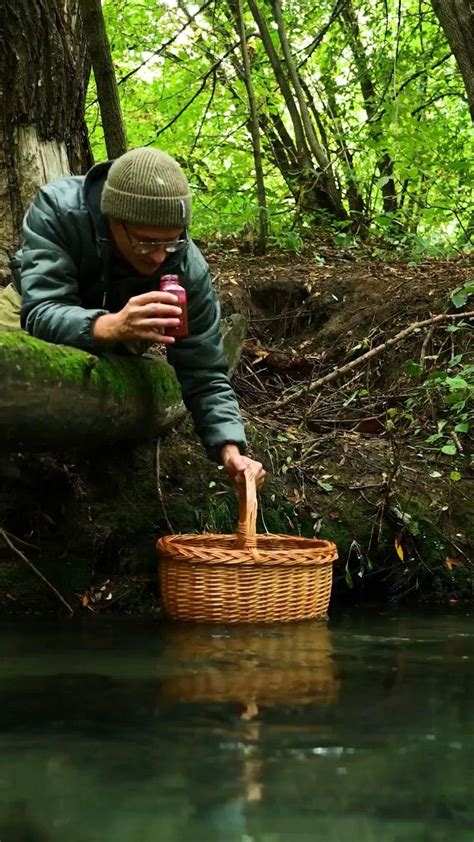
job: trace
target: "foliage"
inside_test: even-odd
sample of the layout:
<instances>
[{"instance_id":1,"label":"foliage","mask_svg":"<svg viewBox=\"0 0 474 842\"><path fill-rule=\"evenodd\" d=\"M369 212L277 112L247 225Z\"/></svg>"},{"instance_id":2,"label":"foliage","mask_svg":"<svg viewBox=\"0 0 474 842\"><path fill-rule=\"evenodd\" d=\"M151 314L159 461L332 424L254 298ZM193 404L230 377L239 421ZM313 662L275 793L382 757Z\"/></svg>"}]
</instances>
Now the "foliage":
<instances>
[{"instance_id":1,"label":"foliage","mask_svg":"<svg viewBox=\"0 0 474 842\"><path fill-rule=\"evenodd\" d=\"M445 363L437 354L432 359L432 369L426 374L423 365L412 360L408 360L406 366L408 374L421 379L421 398L416 399L412 398L407 402L407 412L401 413L404 419L410 419L416 428L418 422L414 421L415 415L422 414L427 400L435 423L435 430L426 439L427 444L436 446L441 453L450 457L462 458L464 451L462 440L472 434L474 419L474 366L466 353L453 354ZM451 302L457 308L465 308L474 292L474 280L470 280L451 294ZM447 327L446 331L448 336L460 332L472 333L472 328L466 321L462 320ZM458 481L462 477L456 467L451 473L451 480ZM464 347L469 347L467 342Z\"/></svg>"},{"instance_id":2,"label":"foliage","mask_svg":"<svg viewBox=\"0 0 474 842\"><path fill-rule=\"evenodd\" d=\"M356 23L340 10L348 5L325 0L315 6L297 1L283 7L285 30L303 86L315 135L334 175L334 182L348 219L339 221L311 195L312 185L321 183L321 170L310 149L306 160L298 153L292 176L278 155L278 147L298 150L295 128L249 5L243 3L262 142L270 234L274 241L296 251L316 226L333 228L339 239L356 235L382 238L410 254L432 253L466 247L472 227L472 155L469 148L470 122L462 80L431 5L410 0L402 6L393 0L383 4L363 0L355 6ZM195 198L194 235L218 237L242 233L252 240L258 225L258 208L248 109L232 0L187 6L184 0L168 0L158 5L150 0L104 0L104 10L130 146L154 144L165 148L187 168ZM87 113L93 151L97 160L106 157L93 81L89 90ZM288 79L271 5L257 1L284 73Z\"/></svg>"}]
</instances>

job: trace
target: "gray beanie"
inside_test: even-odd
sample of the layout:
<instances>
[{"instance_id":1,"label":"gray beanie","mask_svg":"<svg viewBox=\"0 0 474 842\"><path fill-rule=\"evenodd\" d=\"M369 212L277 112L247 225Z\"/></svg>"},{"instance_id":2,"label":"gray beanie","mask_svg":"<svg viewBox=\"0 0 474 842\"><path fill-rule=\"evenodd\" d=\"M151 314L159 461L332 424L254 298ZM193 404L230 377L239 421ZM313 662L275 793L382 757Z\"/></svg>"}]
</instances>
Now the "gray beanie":
<instances>
[{"instance_id":1,"label":"gray beanie","mask_svg":"<svg viewBox=\"0 0 474 842\"><path fill-rule=\"evenodd\" d=\"M172 157L160 150L152 147L142 147L129 151L115 160L109 170L101 197L101 213L129 223L153 225L164 228L177 228L189 226L191 216L191 197L186 176L178 163Z\"/></svg>"}]
</instances>

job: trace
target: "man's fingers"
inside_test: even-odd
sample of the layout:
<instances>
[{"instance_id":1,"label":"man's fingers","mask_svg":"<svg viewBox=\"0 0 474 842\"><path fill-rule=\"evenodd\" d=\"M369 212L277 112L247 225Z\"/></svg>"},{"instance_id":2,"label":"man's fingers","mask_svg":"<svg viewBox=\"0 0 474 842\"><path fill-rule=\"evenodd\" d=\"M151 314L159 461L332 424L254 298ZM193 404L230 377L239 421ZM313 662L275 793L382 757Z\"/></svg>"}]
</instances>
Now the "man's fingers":
<instances>
[{"instance_id":1,"label":"man's fingers","mask_svg":"<svg viewBox=\"0 0 474 842\"><path fill-rule=\"evenodd\" d=\"M151 330L157 330L162 331L167 327L175 327L179 325L181 321L177 318L151 318L144 320L136 321L136 328L141 331L144 330L150 331Z\"/></svg>"},{"instance_id":2,"label":"man's fingers","mask_svg":"<svg viewBox=\"0 0 474 842\"><path fill-rule=\"evenodd\" d=\"M175 337L161 334L157 331L144 330L139 333L138 332L135 338L137 340L147 340L156 343L170 344L174 344L175 341Z\"/></svg>"},{"instance_id":3,"label":"man's fingers","mask_svg":"<svg viewBox=\"0 0 474 842\"><path fill-rule=\"evenodd\" d=\"M173 306L169 304L159 303L150 303L141 305L135 302L133 313L142 318L146 318L167 317L169 318L181 316L182 311L180 307Z\"/></svg>"},{"instance_id":4,"label":"man's fingers","mask_svg":"<svg viewBox=\"0 0 474 842\"><path fill-rule=\"evenodd\" d=\"M129 303L136 304L140 306L144 305L161 303L165 304L174 305L178 304L178 297L168 292L154 291L144 293L133 297L129 299Z\"/></svg>"}]
</instances>

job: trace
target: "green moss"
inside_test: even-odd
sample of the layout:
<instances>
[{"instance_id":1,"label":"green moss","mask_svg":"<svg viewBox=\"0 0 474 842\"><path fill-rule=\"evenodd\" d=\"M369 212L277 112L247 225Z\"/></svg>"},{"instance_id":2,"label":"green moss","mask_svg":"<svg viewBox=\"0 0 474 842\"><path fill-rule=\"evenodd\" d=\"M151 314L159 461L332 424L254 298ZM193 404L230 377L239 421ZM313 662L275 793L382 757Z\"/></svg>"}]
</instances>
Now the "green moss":
<instances>
[{"instance_id":1,"label":"green moss","mask_svg":"<svg viewBox=\"0 0 474 842\"><path fill-rule=\"evenodd\" d=\"M75 348L44 342L18 330L18 332L0 332L0 364L5 379L9 377L9 367L15 365L14 372L21 371L23 380L37 382L38 377L59 387L69 383L80 384L85 393L91 389L113 397L117 402L130 401L132 395L138 404L148 397L150 402L168 405L181 401L181 389L173 369L163 357L152 360L108 354L100 358Z\"/></svg>"}]
</instances>

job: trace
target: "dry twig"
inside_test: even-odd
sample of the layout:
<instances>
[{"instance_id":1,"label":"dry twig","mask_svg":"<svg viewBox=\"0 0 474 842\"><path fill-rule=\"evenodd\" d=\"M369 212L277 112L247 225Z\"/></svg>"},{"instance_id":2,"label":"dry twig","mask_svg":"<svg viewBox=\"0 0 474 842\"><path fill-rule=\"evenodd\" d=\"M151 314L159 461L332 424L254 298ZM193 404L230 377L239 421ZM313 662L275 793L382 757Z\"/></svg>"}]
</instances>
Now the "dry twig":
<instances>
[{"instance_id":1,"label":"dry twig","mask_svg":"<svg viewBox=\"0 0 474 842\"><path fill-rule=\"evenodd\" d=\"M8 533L2 528L0 528L0 534L6 543L15 554L19 556L22 560L52 591L69 612L72 616L74 612L71 606L59 592L49 581L43 574L11 541Z\"/></svg>"},{"instance_id":2,"label":"dry twig","mask_svg":"<svg viewBox=\"0 0 474 842\"><path fill-rule=\"evenodd\" d=\"M160 480L160 450L161 438L158 436L156 446L156 486L158 499L160 504L166 525L170 533L173 533L174 531L169 519L168 513L165 505Z\"/></svg>"},{"instance_id":3,"label":"dry twig","mask_svg":"<svg viewBox=\"0 0 474 842\"><path fill-rule=\"evenodd\" d=\"M334 370L328 374L315 380L306 387L280 400L267 405L262 413L266 414L276 409L280 409L301 397L302 393L306 395L313 392L321 386L331 382L383 352L388 348L402 341L416 330L421 328L467 318L474 318L474 310L456 314L442 314L422 321L414 322L381 345L377 346L358 358Z\"/></svg>"}]
</instances>

